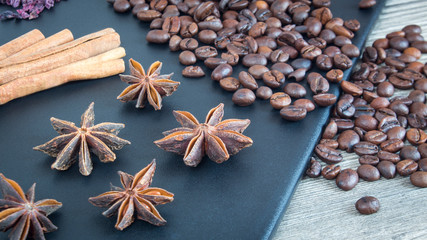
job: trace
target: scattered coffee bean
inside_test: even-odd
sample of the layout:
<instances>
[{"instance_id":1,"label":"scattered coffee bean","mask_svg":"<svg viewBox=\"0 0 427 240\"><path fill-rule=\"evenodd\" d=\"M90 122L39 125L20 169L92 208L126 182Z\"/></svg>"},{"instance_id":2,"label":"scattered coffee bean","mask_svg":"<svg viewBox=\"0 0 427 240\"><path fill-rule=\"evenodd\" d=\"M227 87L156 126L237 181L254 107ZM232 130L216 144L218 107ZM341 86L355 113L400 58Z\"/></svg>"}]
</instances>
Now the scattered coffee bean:
<instances>
[{"instance_id":1,"label":"scattered coffee bean","mask_svg":"<svg viewBox=\"0 0 427 240\"><path fill-rule=\"evenodd\" d=\"M179 60L181 64L186 65L191 65L195 63L196 63L197 60L196 57L193 52L187 50L182 52L181 52L179 56Z\"/></svg>"},{"instance_id":2,"label":"scattered coffee bean","mask_svg":"<svg viewBox=\"0 0 427 240\"><path fill-rule=\"evenodd\" d=\"M338 165L331 164L333 165L328 165L323 168L321 172L321 175L326 179L330 180L335 179L340 172L341 171L341 167Z\"/></svg>"},{"instance_id":3,"label":"scattered coffee bean","mask_svg":"<svg viewBox=\"0 0 427 240\"><path fill-rule=\"evenodd\" d=\"M254 103L256 97L252 90L245 88L241 88L243 89L239 89L233 94L232 99L233 103L239 106L248 106Z\"/></svg>"},{"instance_id":4,"label":"scattered coffee bean","mask_svg":"<svg viewBox=\"0 0 427 240\"><path fill-rule=\"evenodd\" d=\"M308 177L315 178L319 177L321 173L322 168L320 162L317 161L312 157L310 161L309 165L306 171L306 174Z\"/></svg>"},{"instance_id":5,"label":"scattered coffee bean","mask_svg":"<svg viewBox=\"0 0 427 240\"><path fill-rule=\"evenodd\" d=\"M239 89L240 85L240 84L239 80L233 77L227 77L220 80L220 85L224 90L233 92Z\"/></svg>"},{"instance_id":6,"label":"scattered coffee bean","mask_svg":"<svg viewBox=\"0 0 427 240\"><path fill-rule=\"evenodd\" d=\"M399 154L401 159L410 159L416 161L420 160L421 158L421 156L416 147L412 146L408 145L410 146L405 146L401 149Z\"/></svg>"},{"instance_id":7,"label":"scattered coffee bean","mask_svg":"<svg viewBox=\"0 0 427 240\"><path fill-rule=\"evenodd\" d=\"M302 99L298 99L292 104L295 106L301 107L305 108L307 112L310 112L314 110L315 109L315 105L314 104L311 100L307 99L300 98Z\"/></svg>"},{"instance_id":8,"label":"scattered coffee bean","mask_svg":"<svg viewBox=\"0 0 427 240\"><path fill-rule=\"evenodd\" d=\"M371 165L366 164L358 167L357 172L360 178L366 181L375 181L380 179L380 174L379 170L375 167Z\"/></svg>"},{"instance_id":9,"label":"scattered coffee bean","mask_svg":"<svg viewBox=\"0 0 427 240\"><path fill-rule=\"evenodd\" d=\"M297 83L289 83L285 85L284 89L283 89L285 93L286 93L293 98L301 98L305 96L306 94L306 89L301 85Z\"/></svg>"},{"instance_id":10,"label":"scattered coffee bean","mask_svg":"<svg viewBox=\"0 0 427 240\"><path fill-rule=\"evenodd\" d=\"M426 188L427 186L427 172L423 171L419 171L412 173L410 177L410 180L413 185L422 188Z\"/></svg>"},{"instance_id":11,"label":"scattered coffee bean","mask_svg":"<svg viewBox=\"0 0 427 240\"><path fill-rule=\"evenodd\" d=\"M231 75L233 71L232 67L228 64L221 64L215 68L212 72L211 77L213 80L218 81L226 77L232 76Z\"/></svg>"},{"instance_id":12,"label":"scattered coffee bean","mask_svg":"<svg viewBox=\"0 0 427 240\"><path fill-rule=\"evenodd\" d=\"M315 148L315 154L323 161L329 164L335 164L340 162L344 159L343 158L339 151L332 148L330 148L325 145L321 144L317 144Z\"/></svg>"},{"instance_id":13,"label":"scattered coffee bean","mask_svg":"<svg viewBox=\"0 0 427 240\"><path fill-rule=\"evenodd\" d=\"M379 163L379 158L375 156L369 155L363 155L359 158L359 162L361 165L366 164L372 165L375 166Z\"/></svg>"},{"instance_id":14,"label":"scattered coffee bean","mask_svg":"<svg viewBox=\"0 0 427 240\"><path fill-rule=\"evenodd\" d=\"M291 103L291 99L289 95L283 92L275 92L270 98L270 103L274 109L281 109L286 106L289 106Z\"/></svg>"},{"instance_id":15,"label":"scattered coffee bean","mask_svg":"<svg viewBox=\"0 0 427 240\"><path fill-rule=\"evenodd\" d=\"M299 121L305 118L307 113L307 110L303 107L301 107L293 105L288 105L290 106L286 106L281 109L280 112L281 117L287 120L292 121Z\"/></svg>"},{"instance_id":16,"label":"scattered coffee bean","mask_svg":"<svg viewBox=\"0 0 427 240\"><path fill-rule=\"evenodd\" d=\"M418 165L414 160L408 159L400 161L396 165L396 169L398 173L402 176L408 176L415 172L418 168Z\"/></svg>"},{"instance_id":17,"label":"scattered coffee bean","mask_svg":"<svg viewBox=\"0 0 427 240\"><path fill-rule=\"evenodd\" d=\"M374 197L370 196L366 196L361 198L355 203L355 207L359 212L359 213L367 215L375 213L380 209L380 204L378 199ZM361 0L363 1L365 0Z\"/></svg>"},{"instance_id":18,"label":"scattered coffee bean","mask_svg":"<svg viewBox=\"0 0 427 240\"><path fill-rule=\"evenodd\" d=\"M273 92L270 87L264 86L259 87L256 91L256 96L261 99L265 100L270 99L271 95L272 97Z\"/></svg>"},{"instance_id":19,"label":"scattered coffee bean","mask_svg":"<svg viewBox=\"0 0 427 240\"><path fill-rule=\"evenodd\" d=\"M359 177L356 171L353 170L348 168L349 169L346 169L342 170L336 178L336 183L339 188L345 191L348 191L352 189L356 186L359 181Z\"/></svg>"},{"instance_id":20,"label":"scattered coffee bean","mask_svg":"<svg viewBox=\"0 0 427 240\"><path fill-rule=\"evenodd\" d=\"M253 76L248 73L249 72L241 71L239 74L239 80L242 86L249 89L254 90L256 90L258 87L258 85L256 81Z\"/></svg>"}]
</instances>

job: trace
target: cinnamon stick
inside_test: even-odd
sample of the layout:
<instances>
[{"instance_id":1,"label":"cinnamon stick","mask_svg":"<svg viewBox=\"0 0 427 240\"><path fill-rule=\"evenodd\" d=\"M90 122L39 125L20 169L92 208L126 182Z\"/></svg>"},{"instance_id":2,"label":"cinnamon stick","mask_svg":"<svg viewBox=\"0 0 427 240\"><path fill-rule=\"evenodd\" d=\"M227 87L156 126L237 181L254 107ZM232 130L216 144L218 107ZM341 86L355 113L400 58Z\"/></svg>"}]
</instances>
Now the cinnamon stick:
<instances>
[{"instance_id":1,"label":"cinnamon stick","mask_svg":"<svg viewBox=\"0 0 427 240\"><path fill-rule=\"evenodd\" d=\"M102 78L115 75L125 71L125 66L124 62L121 58L125 56L125 50L121 47L109 51L94 57L83 60L61 67L54 69L50 71L30 76L20 78L6 84L0 86L0 105L4 104L12 100L64 84L73 81L85 80Z\"/></svg>"},{"instance_id":2,"label":"cinnamon stick","mask_svg":"<svg viewBox=\"0 0 427 240\"><path fill-rule=\"evenodd\" d=\"M0 61L0 68L21 63L23 63L37 60L47 56L62 52L75 47L86 42L93 40L112 33L115 33L115 30L111 28L108 28L92 33L79 38L73 41L51 48L36 52L30 55L24 57L20 59L16 59L13 61L8 60L8 61L4 60Z\"/></svg>"},{"instance_id":3,"label":"cinnamon stick","mask_svg":"<svg viewBox=\"0 0 427 240\"><path fill-rule=\"evenodd\" d=\"M1 63L11 65L24 59L26 59L24 57L50 48L59 46L66 43L74 40L73 34L72 34L70 30L66 29L63 30L32 45L16 53L1 61L0 60L0 65Z\"/></svg>"},{"instance_id":4,"label":"cinnamon stick","mask_svg":"<svg viewBox=\"0 0 427 240\"><path fill-rule=\"evenodd\" d=\"M118 47L120 46L120 37L118 33L114 32L88 41L85 41L71 48L66 48L65 50L31 61L10 66L2 68L0 68L0 85L11 81L15 79L48 71L78 61L91 57Z\"/></svg>"},{"instance_id":5,"label":"cinnamon stick","mask_svg":"<svg viewBox=\"0 0 427 240\"><path fill-rule=\"evenodd\" d=\"M0 47L0 60L6 59L8 57L44 39L45 38L43 34L37 29L35 29L31 31L12 40L5 44L1 46Z\"/></svg>"}]
</instances>

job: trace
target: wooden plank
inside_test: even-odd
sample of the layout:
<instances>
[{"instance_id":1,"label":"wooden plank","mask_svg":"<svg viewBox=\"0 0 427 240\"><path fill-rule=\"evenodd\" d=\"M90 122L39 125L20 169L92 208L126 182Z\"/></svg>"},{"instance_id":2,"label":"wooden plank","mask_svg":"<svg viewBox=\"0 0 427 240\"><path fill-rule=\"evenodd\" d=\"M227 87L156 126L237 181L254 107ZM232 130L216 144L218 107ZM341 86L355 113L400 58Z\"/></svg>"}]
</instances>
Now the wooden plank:
<instances>
[{"instance_id":1,"label":"wooden plank","mask_svg":"<svg viewBox=\"0 0 427 240\"><path fill-rule=\"evenodd\" d=\"M423 189L412 186L408 177L398 176L394 179L388 180L383 178L375 182L360 181L356 188L348 192L343 191L337 188L334 181L325 180L321 177L317 179L305 178L301 181L291 201L287 211L273 239L277 240L294 239L427 239L427 229L425 225L427 213L427 189ZM402 1L398 0L388 0L376 24L367 41L367 45L371 45L375 39L384 37L387 33L399 30L408 24L419 24L423 30L422 36L427 40L427 2L423 0ZM370 194L378 198L381 205L380 211L371 215L361 215L355 209L354 204L359 198ZM356 169L359 165L357 155L344 153L344 161L340 164L342 168L349 168ZM407 95L409 91L398 91L394 95ZM424 54L420 60L422 62L427 62L427 54Z\"/></svg>"}]
</instances>

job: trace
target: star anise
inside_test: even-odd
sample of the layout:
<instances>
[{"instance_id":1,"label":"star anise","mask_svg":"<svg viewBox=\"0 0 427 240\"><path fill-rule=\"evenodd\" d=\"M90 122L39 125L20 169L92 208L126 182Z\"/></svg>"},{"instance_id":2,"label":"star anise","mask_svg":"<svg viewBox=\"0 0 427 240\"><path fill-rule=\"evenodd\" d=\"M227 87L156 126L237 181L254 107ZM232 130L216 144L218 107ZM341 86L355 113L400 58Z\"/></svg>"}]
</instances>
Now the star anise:
<instances>
[{"instance_id":1,"label":"star anise","mask_svg":"<svg viewBox=\"0 0 427 240\"><path fill-rule=\"evenodd\" d=\"M154 142L159 147L167 151L176 153L184 156L184 163L189 166L196 167L201 161L205 154L212 160L218 163L221 163L229 159L229 156L237 153L243 148L251 146L253 142L252 139L242 134L245 129L249 126L251 120L247 119L243 120L239 119L230 119L222 121L224 112L223 107L225 106L221 103L216 107L210 110L206 117L205 123L199 123L197 119L190 113L185 111L174 111L173 113L176 119L182 126L162 133L166 136Z\"/></svg>"},{"instance_id":2,"label":"star anise","mask_svg":"<svg viewBox=\"0 0 427 240\"><path fill-rule=\"evenodd\" d=\"M128 174L120 171L118 173L120 177L123 188L112 186L112 190L95 197L89 198L89 202L98 207L108 207L108 209L102 213L105 217L110 217L117 213L116 229L120 230L124 229L133 223L135 215L138 219L146 221L157 226L165 225L166 221L160 215L154 206L161 204L172 202L174 194L160 188L154 188L150 187L156 166L155 159L150 164L139 172L134 176Z\"/></svg>"},{"instance_id":3,"label":"star anise","mask_svg":"<svg viewBox=\"0 0 427 240\"><path fill-rule=\"evenodd\" d=\"M81 117L81 121L80 128L76 127L74 123L52 117L50 120L54 129L61 135L56 137L44 144L33 148L35 150L41 151L53 157L56 157L56 161L51 165L51 169L66 170L78 159L80 172L82 175L89 176L93 169L90 151L97 155L101 162L112 162L117 158L112 150L119 150L131 142L127 141L116 136L125 125L120 123L114 123L106 122L94 125L94 103L92 102Z\"/></svg>"},{"instance_id":4,"label":"star anise","mask_svg":"<svg viewBox=\"0 0 427 240\"><path fill-rule=\"evenodd\" d=\"M140 63L130 58L129 63L131 75L120 75L121 80L131 85L126 88L117 98L121 101L126 102L134 100L137 100L136 108L144 108L147 100L153 106L155 110L160 110L162 107L162 98L165 96L169 96L177 89L180 84L180 82L169 80L173 74L161 75L160 74L162 63L158 61L155 62L151 65L146 74Z\"/></svg>"},{"instance_id":5,"label":"star anise","mask_svg":"<svg viewBox=\"0 0 427 240\"><path fill-rule=\"evenodd\" d=\"M45 240L44 233L55 231L58 228L46 217L61 207L63 204L53 199L46 199L35 202L35 182L25 195L20 186L14 181L5 177L0 172L0 190L4 198L0 200L0 230L4 232L10 229L12 229L9 235L10 239L24 240L28 237L38 240Z\"/></svg>"}]
</instances>

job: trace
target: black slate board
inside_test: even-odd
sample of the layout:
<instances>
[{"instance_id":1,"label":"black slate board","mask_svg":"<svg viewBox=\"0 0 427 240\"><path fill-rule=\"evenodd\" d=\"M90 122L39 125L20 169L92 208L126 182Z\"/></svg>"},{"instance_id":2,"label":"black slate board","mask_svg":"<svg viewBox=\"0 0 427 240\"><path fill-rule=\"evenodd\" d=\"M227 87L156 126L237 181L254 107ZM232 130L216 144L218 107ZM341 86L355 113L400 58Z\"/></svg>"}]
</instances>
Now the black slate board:
<instances>
[{"instance_id":1,"label":"black slate board","mask_svg":"<svg viewBox=\"0 0 427 240\"><path fill-rule=\"evenodd\" d=\"M155 45L146 43L145 36L149 29L149 24L140 22L130 14L118 14L104 1L73 0L58 2L53 9L43 12L39 19L32 21L10 21L0 22L0 45L34 28L39 28L47 37L65 28L70 29L76 38L111 26L121 35L122 45L127 51L126 62L131 57L139 61L147 68L155 59L163 62L163 73L175 72L174 80L181 81L181 86L172 96L165 98L162 111L154 111L151 106L144 109L134 109L134 103L123 104L115 98L127 85L116 76L100 80L72 83L16 100L0 107L0 172L17 181L26 191L33 182L37 182L36 199L53 198L63 203L63 207L51 216L52 221L59 227L58 231L46 235L48 239L259 239L270 238L288 203L323 127L328 118L329 108L322 108L310 113L305 120L294 123L281 119L277 110L273 110L267 101L258 100L251 106L242 108L231 104L231 93L223 90L208 77L200 79L185 79L180 74L183 67L178 63L178 53L169 52L167 45ZM156 147L152 141L162 138L161 132L179 126L172 114L172 110L185 110L194 114L200 121L204 121L206 113L221 102L225 104L225 118L249 118L253 122L244 133L254 140L253 146L242 151L223 164L217 164L206 159L196 168L185 167L181 156L166 152ZM57 136L49 121L50 116L79 123L81 114L93 100L95 104L96 123L109 121L126 123L126 128L118 135L133 143L117 153L117 159L114 163L102 164L94 157L94 171L89 177L81 176L76 165L64 172L51 170L50 166L54 159L31 149ZM134 174L147 165L155 157L158 165L152 186L164 188L176 194L173 203L159 206L158 210L168 222L165 227L156 227L138 220L123 232L114 229L115 219L101 216L102 209L93 207L86 199L109 190L109 182L119 186L118 170ZM358 18L362 26L353 43L361 46L380 11L383 0L374 8L362 11L357 8L358 1L343 1L333 1L332 10L334 15L346 19ZM331 86L330 92L338 94L338 86ZM242 67L235 70L234 76L241 72ZM1 233L0 237L5 238L7 234ZM9 9L2 6L0 10Z\"/></svg>"}]
</instances>

